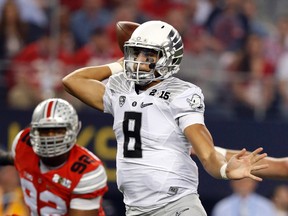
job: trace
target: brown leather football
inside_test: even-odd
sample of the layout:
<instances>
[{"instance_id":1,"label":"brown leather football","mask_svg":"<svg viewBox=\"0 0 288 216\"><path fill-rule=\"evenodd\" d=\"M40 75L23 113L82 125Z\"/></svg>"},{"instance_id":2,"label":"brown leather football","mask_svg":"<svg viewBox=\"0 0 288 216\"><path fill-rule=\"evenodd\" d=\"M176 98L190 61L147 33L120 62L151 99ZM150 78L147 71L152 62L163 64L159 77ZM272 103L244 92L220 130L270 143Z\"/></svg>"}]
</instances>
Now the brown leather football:
<instances>
[{"instance_id":1,"label":"brown leather football","mask_svg":"<svg viewBox=\"0 0 288 216\"><path fill-rule=\"evenodd\" d=\"M118 21L116 25L116 34L119 47L123 53L124 49L124 43L128 40L129 40L131 36L134 31L140 24L134 22L126 21Z\"/></svg>"}]
</instances>

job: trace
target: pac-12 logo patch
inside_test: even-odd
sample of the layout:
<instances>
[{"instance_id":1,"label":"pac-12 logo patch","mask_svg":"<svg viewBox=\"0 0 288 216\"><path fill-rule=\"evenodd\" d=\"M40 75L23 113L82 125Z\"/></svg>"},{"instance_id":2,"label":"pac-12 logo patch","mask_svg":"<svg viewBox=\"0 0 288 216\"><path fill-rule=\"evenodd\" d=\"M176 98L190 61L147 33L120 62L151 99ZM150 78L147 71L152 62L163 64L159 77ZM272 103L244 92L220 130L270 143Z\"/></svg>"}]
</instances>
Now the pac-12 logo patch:
<instances>
[{"instance_id":1,"label":"pac-12 logo patch","mask_svg":"<svg viewBox=\"0 0 288 216\"><path fill-rule=\"evenodd\" d=\"M189 104L193 111L202 111L204 109L204 105L203 104L200 96L196 94L194 94L191 99L189 98L186 99L186 100Z\"/></svg>"},{"instance_id":2,"label":"pac-12 logo patch","mask_svg":"<svg viewBox=\"0 0 288 216\"><path fill-rule=\"evenodd\" d=\"M119 105L121 108L124 104L126 100L126 96L120 96L119 99Z\"/></svg>"}]
</instances>

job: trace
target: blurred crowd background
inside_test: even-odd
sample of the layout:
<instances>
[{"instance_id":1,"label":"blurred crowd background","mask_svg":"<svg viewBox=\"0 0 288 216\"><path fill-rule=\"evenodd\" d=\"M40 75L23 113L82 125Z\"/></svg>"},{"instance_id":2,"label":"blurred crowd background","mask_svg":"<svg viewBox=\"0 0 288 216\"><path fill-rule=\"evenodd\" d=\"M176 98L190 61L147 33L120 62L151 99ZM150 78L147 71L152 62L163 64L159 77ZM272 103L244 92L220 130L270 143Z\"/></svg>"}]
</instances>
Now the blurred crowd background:
<instances>
[{"instance_id":1,"label":"blurred crowd background","mask_svg":"<svg viewBox=\"0 0 288 216\"><path fill-rule=\"evenodd\" d=\"M23 111L32 110L41 100L52 97L61 97L71 102L80 113L88 107L64 91L61 80L65 75L80 67L109 63L118 59L123 56L116 39L115 24L121 20L131 21L141 23L153 19L163 20L171 24L179 31L183 38L185 51L181 71L176 75L201 87L205 96L206 115L210 119L241 120L245 119L259 122L274 121L288 122L288 0L283 0L127 0L0 0L0 103L2 108ZM2 167L0 183L0 215L3 209L7 209L10 197L19 198L19 182L8 181L12 179L17 180L14 171L9 171L12 177L3 178L9 172ZM288 215L288 189L286 184L278 186L283 190L275 188L275 194L269 198L281 209L281 215ZM117 211L110 206L110 215L118 216Z\"/></svg>"},{"instance_id":2,"label":"blurred crowd background","mask_svg":"<svg viewBox=\"0 0 288 216\"><path fill-rule=\"evenodd\" d=\"M2 105L18 109L31 109L40 101L49 97L60 97L71 100L78 109L86 109L83 104L67 95L64 91L61 84L61 78L76 68L114 61L122 56L116 40L115 27L116 21L123 20L141 23L153 19L160 19L173 25L181 34L184 41L185 53L181 72L177 75L200 86L203 90L207 107L207 113L211 113L222 118L252 118L260 121L268 119L286 118L288 114L288 54L287 50L288 42L288 2L284 0L267 1L263 0L168 0L164 1L156 0L72 0L0 0L0 84L1 90L0 100Z\"/></svg>"}]
</instances>

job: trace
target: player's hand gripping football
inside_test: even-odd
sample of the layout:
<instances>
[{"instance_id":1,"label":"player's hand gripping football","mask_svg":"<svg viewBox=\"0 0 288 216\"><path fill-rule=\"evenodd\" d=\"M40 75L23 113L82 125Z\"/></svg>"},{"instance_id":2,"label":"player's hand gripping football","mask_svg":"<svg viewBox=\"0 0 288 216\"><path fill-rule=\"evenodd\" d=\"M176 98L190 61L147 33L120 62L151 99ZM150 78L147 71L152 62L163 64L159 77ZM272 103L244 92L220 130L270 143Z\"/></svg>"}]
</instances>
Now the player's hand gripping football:
<instances>
[{"instance_id":1,"label":"player's hand gripping football","mask_svg":"<svg viewBox=\"0 0 288 216\"><path fill-rule=\"evenodd\" d=\"M268 167L268 164L265 164L261 163L261 160L268 156L267 155L266 153L260 153L264 150L261 147L248 154L246 150L247 149L242 149L239 153L230 158L229 162L228 162L226 170L226 174L229 179L239 179L247 177L253 179L257 181L262 181L262 178L259 177L252 174L253 171L258 171L256 170L264 169Z\"/></svg>"}]
</instances>

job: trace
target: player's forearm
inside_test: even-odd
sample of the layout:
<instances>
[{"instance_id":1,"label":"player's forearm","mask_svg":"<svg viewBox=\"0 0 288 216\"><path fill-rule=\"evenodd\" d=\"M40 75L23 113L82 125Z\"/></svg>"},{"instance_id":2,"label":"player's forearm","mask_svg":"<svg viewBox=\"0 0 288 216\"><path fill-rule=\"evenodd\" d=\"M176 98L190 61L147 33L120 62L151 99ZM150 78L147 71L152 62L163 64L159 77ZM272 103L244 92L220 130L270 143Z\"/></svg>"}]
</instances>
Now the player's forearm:
<instances>
[{"instance_id":1,"label":"player's forearm","mask_svg":"<svg viewBox=\"0 0 288 216\"><path fill-rule=\"evenodd\" d=\"M0 150L0 166L10 165L14 165L14 160L12 156L11 152L7 152L2 150Z\"/></svg>"},{"instance_id":2,"label":"player's forearm","mask_svg":"<svg viewBox=\"0 0 288 216\"><path fill-rule=\"evenodd\" d=\"M267 157L257 163L257 165L266 164L270 165L268 167L268 168L255 171L252 172L253 174L262 178L274 179L277 180L288 179L288 157L278 158L271 157ZM228 160L235 154L239 152L238 150L232 150L230 149L226 151L226 159Z\"/></svg>"},{"instance_id":3,"label":"player's forearm","mask_svg":"<svg viewBox=\"0 0 288 216\"><path fill-rule=\"evenodd\" d=\"M193 124L195 125L188 126L184 131L185 135L192 144L193 142L193 149L195 153L201 162L201 163L206 171L212 176L219 179L223 177L220 174L220 169L226 162L225 157L214 150L212 137L210 133L207 128L203 125L199 124Z\"/></svg>"},{"instance_id":4,"label":"player's forearm","mask_svg":"<svg viewBox=\"0 0 288 216\"><path fill-rule=\"evenodd\" d=\"M101 81L107 78L112 74L108 66L98 66L96 67L87 67L79 69L75 71L63 78L62 82L66 91L88 105L101 111L104 109L103 104L103 97L105 90L105 86Z\"/></svg>"},{"instance_id":5,"label":"player's forearm","mask_svg":"<svg viewBox=\"0 0 288 216\"><path fill-rule=\"evenodd\" d=\"M70 209L69 212L69 216L97 216L99 212L98 213L98 209L88 210L84 210Z\"/></svg>"},{"instance_id":6,"label":"player's forearm","mask_svg":"<svg viewBox=\"0 0 288 216\"><path fill-rule=\"evenodd\" d=\"M261 170L255 171L252 173L263 178L266 178L278 180L287 180L288 178L288 157L282 158L278 158L268 157L262 160L263 161L258 162L259 164L263 163L267 163L269 166L268 168Z\"/></svg>"},{"instance_id":7,"label":"player's forearm","mask_svg":"<svg viewBox=\"0 0 288 216\"><path fill-rule=\"evenodd\" d=\"M106 79L110 76L111 76L111 71L109 67L105 65L101 66L98 66L84 67L76 70L66 76L62 79L64 86L68 88L69 89L73 83L78 80L82 81L85 80L91 80L102 81Z\"/></svg>"},{"instance_id":8,"label":"player's forearm","mask_svg":"<svg viewBox=\"0 0 288 216\"><path fill-rule=\"evenodd\" d=\"M209 174L215 178L219 179L223 179L223 177L220 172L221 167L225 164L226 164L226 161L224 157L220 154L216 152L214 153L212 153L211 156L204 161L201 162L204 168ZM225 175L226 175L226 171L224 170L225 171Z\"/></svg>"},{"instance_id":9,"label":"player's forearm","mask_svg":"<svg viewBox=\"0 0 288 216\"><path fill-rule=\"evenodd\" d=\"M86 67L81 68L76 70L64 77L62 81L63 81L64 86L69 88L69 84L74 81L79 79L82 80L90 80L102 81L108 78L113 74L120 73L118 72L123 72L123 58L120 58L118 61L103 65Z\"/></svg>"}]
</instances>

